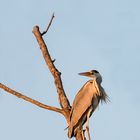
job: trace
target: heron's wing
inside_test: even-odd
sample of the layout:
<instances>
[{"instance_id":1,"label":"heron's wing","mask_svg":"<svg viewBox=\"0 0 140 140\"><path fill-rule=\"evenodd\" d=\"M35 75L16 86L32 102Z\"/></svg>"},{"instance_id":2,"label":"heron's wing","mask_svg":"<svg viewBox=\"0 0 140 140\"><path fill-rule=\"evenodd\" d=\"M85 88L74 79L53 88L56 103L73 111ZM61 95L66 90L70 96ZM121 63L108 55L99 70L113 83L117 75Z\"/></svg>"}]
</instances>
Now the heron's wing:
<instances>
[{"instance_id":1,"label":"heron's wing","mask_svg":"<svg viewBox=\"0 0 140 140\"><path fill-rule=\"evenodd\" d=\"M96 92L96 87L95 89L94 84L92 80L89 80L81 89L78 93L75 98L72 106L71 115L70 114L71 118L70 119L72 124L70 125L75 126L82 117L83 115L92 104L92 101L94 96Z\"/></svg>"}]
</instances>

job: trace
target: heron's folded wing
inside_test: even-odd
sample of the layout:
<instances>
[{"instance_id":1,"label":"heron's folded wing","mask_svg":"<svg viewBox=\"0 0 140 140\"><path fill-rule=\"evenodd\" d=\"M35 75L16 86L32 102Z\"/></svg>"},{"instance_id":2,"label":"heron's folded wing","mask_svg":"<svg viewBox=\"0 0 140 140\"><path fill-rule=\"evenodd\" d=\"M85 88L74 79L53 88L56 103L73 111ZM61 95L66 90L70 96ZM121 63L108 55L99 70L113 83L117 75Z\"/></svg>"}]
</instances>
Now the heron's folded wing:
<instances>
[{"instance_id":1,"label":"heron's folded wing","mask_svg":"<svg viewBox=\"0 0 140 140\"><path fill-rule=\"evenodd\" d=\"M94 89L94 85L92 84L94 84L90 79L81 89L76 96L73 103L71 114L71 119L70 117L72 125L75 126L82 117L83 115L92 104L93 98L96 91L96 89Z\"/></svg>"}]
</instances>

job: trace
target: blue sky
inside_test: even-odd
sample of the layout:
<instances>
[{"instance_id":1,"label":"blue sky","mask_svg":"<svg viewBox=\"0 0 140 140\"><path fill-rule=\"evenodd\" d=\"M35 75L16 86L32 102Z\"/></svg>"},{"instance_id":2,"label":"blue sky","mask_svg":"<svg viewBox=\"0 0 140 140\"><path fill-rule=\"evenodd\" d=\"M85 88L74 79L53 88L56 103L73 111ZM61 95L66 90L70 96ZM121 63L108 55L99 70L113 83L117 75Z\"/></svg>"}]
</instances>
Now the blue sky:
<instances>
[{"instance_id":1,"label":"blue sky","mask_svg":"<svg viewBox=\"0 0 140 140\"><path fill-rule=\"evenodd\" d=\"M16 0L10 1L6 0L1 2L0 7L0 14L1 20L0 25L1 29L0 39L0 61L1 67L0 78L2 83L33 98L49 105L59 106L56 89L53 83L53 79L46 66L35 38L32 33L32 29L34 25L39 25L43 32L54 11L55 18L51 27L48 33L44 38L48 46L51 56L56 59L55 63L57 67L62 73L62 79L66 93L71 103L78 91L89 78L78 76L77 73L94 69L98 69L103 77L103 86L110 97L111 103L100 105L99 109L97 109L90 119L90 124L91 138L95 140L100 140L105 139L112 140L140 140L139 132L140 128L140 124L139 120L140 116L140 92L139 88L140 84L140 38L140 1L136 0L105 0L96 1L90 0L86 1L80 0L75 1L57 0L47 0L43 1L31 0L20 1ZM65 119L57 113L42 109L0 90L0 138L2 140L28 140L67 139L67 132L63 130L67 125Z\"/></svg>"}]
</instances>

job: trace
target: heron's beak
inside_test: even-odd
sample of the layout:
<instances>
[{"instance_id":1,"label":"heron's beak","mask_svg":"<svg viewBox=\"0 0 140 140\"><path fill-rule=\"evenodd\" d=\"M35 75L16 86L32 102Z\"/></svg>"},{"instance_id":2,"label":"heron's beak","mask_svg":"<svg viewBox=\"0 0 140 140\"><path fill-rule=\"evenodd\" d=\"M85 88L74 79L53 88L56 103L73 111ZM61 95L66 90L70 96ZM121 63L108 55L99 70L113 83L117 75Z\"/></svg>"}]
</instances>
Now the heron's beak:
<instances>
[{"instance_id":1,"label":"heron's beak","mask_svg":"<svg viewBox=\"0 0 140 140\"><path fill-rule=\"evenodd\" d=\"M90 77L91 75L91 73L89 72L82 72L84 73L79 73L79 75Z\"/></svg>"}]
</instances>

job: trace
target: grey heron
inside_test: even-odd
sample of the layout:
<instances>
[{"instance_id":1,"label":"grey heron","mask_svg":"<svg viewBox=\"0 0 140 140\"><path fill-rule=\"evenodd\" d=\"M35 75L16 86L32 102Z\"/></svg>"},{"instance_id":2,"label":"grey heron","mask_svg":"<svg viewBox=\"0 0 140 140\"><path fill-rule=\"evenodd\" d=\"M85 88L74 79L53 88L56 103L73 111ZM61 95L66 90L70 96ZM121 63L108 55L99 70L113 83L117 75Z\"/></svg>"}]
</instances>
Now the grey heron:
<instances>
[{"instance_id":1,"label":"grey heron","mask_svg":"<svg viewBox=\"0 0 140 140\"><path fill-rule=\"evenodd\" d=\"M100 74L97 70L92 70L88 72L79 73L79 75L86 76L87 76L93 79L91 79L84 84L84 85L77 94L73 102L72 108L70 114L70 123L68 127L68 137L71 138L76 134L78 130L82 128L86 121L86 127L88 128L89 119L92 114L95 110L99 104L99 103L103 101L106 102L108 99L108 97L105 91L101 85L102 80L102 76Z\"/></svg>"}]
</instances>

